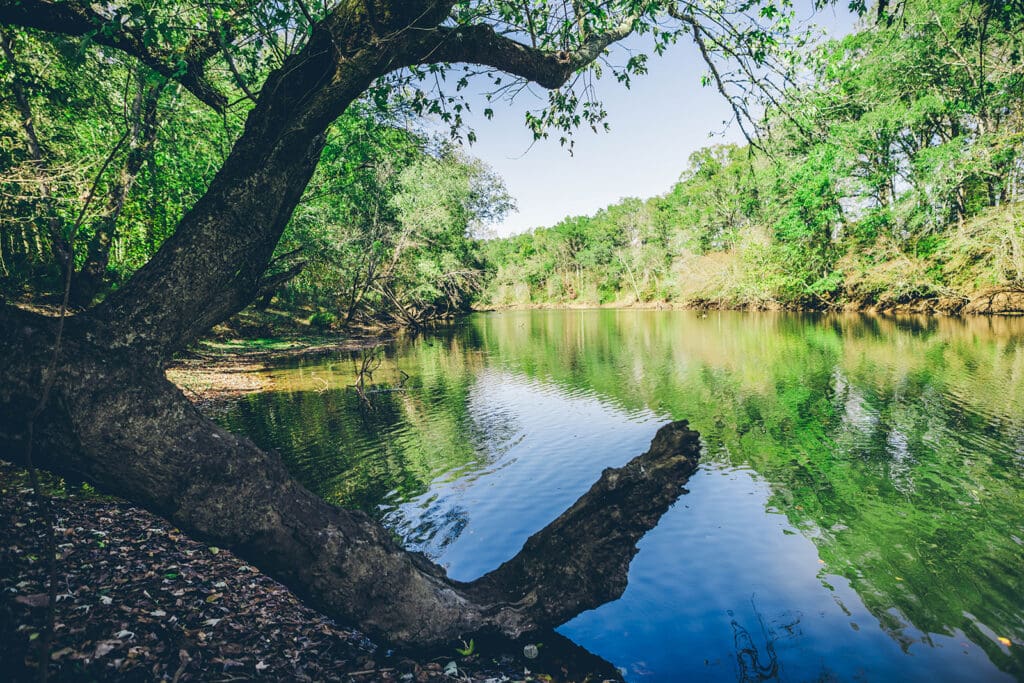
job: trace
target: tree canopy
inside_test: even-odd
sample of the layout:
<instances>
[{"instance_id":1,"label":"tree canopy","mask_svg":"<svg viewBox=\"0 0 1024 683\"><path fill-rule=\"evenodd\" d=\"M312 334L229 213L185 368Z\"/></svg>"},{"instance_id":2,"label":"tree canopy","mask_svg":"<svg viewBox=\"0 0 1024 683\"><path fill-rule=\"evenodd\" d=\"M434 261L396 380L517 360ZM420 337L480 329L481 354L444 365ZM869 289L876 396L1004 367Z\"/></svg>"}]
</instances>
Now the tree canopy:
<instances>
[{"instance_id":1,"label":"tree canopy","mask_svg":"<svg viewBox=\"0 0 1024 683\"><path fill-rule=\"evenodd\" d=\"M100 6L74 0L10 0L0 4L5 82L12 96L4 99L2 128L8 156L0 169L6 220L0 245L0 267L9 296L24 284L59 292L63 269L74 251L75 279L71 302L84 306L146 262L208 186L276 70L308 53L320 35L338 51L337 35L361 21L369 50L401 52L385 56L353 96L362 104L345 118L367 118L365 139L383 145L387 123L423 115L443 124L457 140L476 139L465 123L469 92L484 92L488 117L532 82L552 89L546 106L526 113L525 124L536 138L554 135L569 145L574 129L606 125L593 76L608 70L624 84L645 71L647 53L607 51L628 34L644 34L655 54L681 38L696 40L708 65L707 79L732 98L737 117L749 116L754 75L765 92L779 92L798 64L810 32L796 29L791 3L736 1L722 3L562 2L488 3L484 2L360 3L330 2L117 2ZM365 185L365 167L354 158L369 148L344 138L345 123L329 123L348 107L334 92L323 101L317 127L331 126L348 159L328 172L345 191ZM340 51L324 73L349 67ZM290 260L273 277L292 271L299 259ZM341 158L330 151L322 157L324 166ZM197 128L205 131L200 141L188 132Z\"/></svg>"}]
</instances>

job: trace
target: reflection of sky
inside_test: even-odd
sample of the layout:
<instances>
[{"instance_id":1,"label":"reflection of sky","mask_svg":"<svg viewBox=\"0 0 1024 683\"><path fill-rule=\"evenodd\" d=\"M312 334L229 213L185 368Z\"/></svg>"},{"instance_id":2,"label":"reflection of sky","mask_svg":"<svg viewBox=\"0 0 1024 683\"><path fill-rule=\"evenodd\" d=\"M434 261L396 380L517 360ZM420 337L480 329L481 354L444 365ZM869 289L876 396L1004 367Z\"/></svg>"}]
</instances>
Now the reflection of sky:
<instances>
[{"instance_id":1,"label":"reflection of sky","mask_svg":"<svg viewBox=\"0 0 1024 683\"><path fill-rule=\"evenodd\" d=\"M559 515L597 480L605 467L619 467L646 450L657 426L668 420L645 411L629 415L608 406L589 394L569 393L518 374L489 369L480 372L468 402L472 421L492 425L497 419L515 427L503 430L504 438L495 443L492 431L473 429L473 438L484 438L491 465L454 482L437 481L426 494L401 506L386 519L403 535L412 530L418 538L414 548L438 557L453 578L470 581L514 555L525 540Z\"/></svg>"},{"instance_id":2,"label":"reflection of sky","mask_svg":"<svg viewBox=\"0 0 1024 683\"><path fill-rule=\"evenodd\" d=\"M622 599L581 615L558 630L570 638L626 670L628 679L639 681L754 681L777 665L777 675L770 680L864 680L868 681L1013 680L993 667L983 651L957 632L952 636L927 635L906 627L900 635L911 642L906 657L897 641L884 632L845 579L820 562L814 544L792 528L783 514L765 514L771 490L754 473L740 469L703 467L686 485L689 490L639 544L640 551L630 567L630 583Z\"/></svg>"},{"instance_id":3,"label":"reflection of sky","mask_svg":"<svg viewBox=\"0 0 1024 683\"><path fill-rule=\"evenodd\" d=\"M998 675L976 644L1018 676L1020 549L1019 480L1024 408L1018 391L1024 365L1017 325L992 336L988 320L937 321L940 337L889 329L886 338L845 316L834 346L811 319L719 313L706 320L686 312L594 312L530 312L477 317L480 346L451 345L441 356L417 346L401 354L415 379L407 393L388 394L391 410L373 413L376 430L353 430L370 440L357 445L320 424L311 433L333 443L317 455L337 468L338 448L366 454L360 466L379 477L415 475L417 481L382 498L389 525L464 580L480 575L514 554L528 536L562 513L609 466L618 466L645 449L667 411L693 419L712 449L682 499L641 542L625 598L581 616L563 628L568 636L627 669L634 680L707 679L771 673L774 665L781 680L923 680L996 680ZM306 381L295 405L338 398ZM947 635L922 634L907 619ZM1014 637L1013 646L998 646L996 637ZM631 408L646 403L660 412Z\"/></svg>"}]
</instances>

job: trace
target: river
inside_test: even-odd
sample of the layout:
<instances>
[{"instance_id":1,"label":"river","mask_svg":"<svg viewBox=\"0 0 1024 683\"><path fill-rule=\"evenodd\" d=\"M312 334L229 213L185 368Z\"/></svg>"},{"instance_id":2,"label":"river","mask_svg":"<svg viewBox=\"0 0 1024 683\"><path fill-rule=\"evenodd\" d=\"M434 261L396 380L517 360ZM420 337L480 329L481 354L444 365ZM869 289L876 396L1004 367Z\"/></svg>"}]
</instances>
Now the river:
<instances>
[{"instance_id":1,"label":"river","mask_svg":"<svg viewBox=\"0 0 1024 683\"><path fill-rule=\"evenodd\" d=\"M427 553L458 579L474 579L514 555L527 537L558 516L608 468L620 466L646 449L658 425L685 418L704 440L703 462L677 503L641 541L624 597L573 619L558 631L619 667L629 681L774 680L907 681L1024 680L1024 318L889 318L855 315L615 310L478 313L447 327L392 343L368 360L365 401L351 388L367 352L300 362L269 371L273 390L241 398L220 418L226 426L282 453L293 474L327 501L368 510L402 538L406 546Z\"/></svg>"}]
</instances>

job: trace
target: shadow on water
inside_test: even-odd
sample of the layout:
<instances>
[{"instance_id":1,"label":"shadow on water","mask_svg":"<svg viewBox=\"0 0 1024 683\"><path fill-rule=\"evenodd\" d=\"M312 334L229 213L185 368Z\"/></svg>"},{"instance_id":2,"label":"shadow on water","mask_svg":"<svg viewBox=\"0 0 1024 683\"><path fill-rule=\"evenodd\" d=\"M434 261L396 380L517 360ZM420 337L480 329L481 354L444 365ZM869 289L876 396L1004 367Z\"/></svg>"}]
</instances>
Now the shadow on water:
<instances>
[{"instance_id":1,"label":"shadow on water","mask_svg":"<svg viewBox=\"0 0 1024 683\"><path fill-rule=\"evenodd\" d=\"M356 360L344 357L274 370L275 391L243 399L224 419L226 425L282 452L296 475L328 500L372 512L414 548L428 553L461 580L473 579L500 565L590 486L605 467L618 467L646 446L657 423L685 417L705 440L705 464L689 486L694 492L674 506L641 542L625 595L558 630L625 670L630 680L810 679L935 680L1024 678L1024 402L1024 321L995 318L890 318L866 315L710 314L706 319L684 312L596 311L534 311L481 316L391 348L373 379L387 388L410 376L402 391L382 393L367 412L349 390Z\"/></svg>"}]
</instances>

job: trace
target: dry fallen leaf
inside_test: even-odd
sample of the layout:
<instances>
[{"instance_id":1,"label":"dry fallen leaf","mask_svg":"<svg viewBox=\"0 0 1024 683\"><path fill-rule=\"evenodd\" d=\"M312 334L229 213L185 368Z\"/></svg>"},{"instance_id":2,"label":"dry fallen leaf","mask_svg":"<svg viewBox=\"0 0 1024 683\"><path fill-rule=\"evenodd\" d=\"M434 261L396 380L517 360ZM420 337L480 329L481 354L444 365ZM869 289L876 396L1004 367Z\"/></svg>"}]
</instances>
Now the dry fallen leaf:
<instances>
[{"instance_id":1,"label":"dry fallen leaf","mask_svg":"<svg viewBox=\"0 0 1024 683\"><path fill-rule=\"evenodd\" d=\"M38 594L26 595L20 595L15 598L15 602L32 607L44 607L48 605L49 601L48 595L44 593L36 593Z\"/></svg>"}]
</instances>

